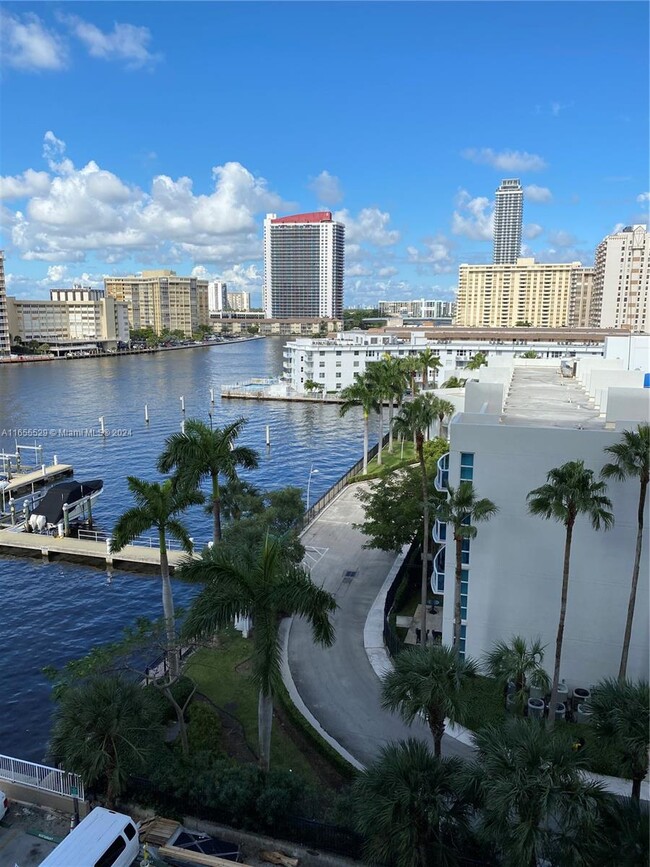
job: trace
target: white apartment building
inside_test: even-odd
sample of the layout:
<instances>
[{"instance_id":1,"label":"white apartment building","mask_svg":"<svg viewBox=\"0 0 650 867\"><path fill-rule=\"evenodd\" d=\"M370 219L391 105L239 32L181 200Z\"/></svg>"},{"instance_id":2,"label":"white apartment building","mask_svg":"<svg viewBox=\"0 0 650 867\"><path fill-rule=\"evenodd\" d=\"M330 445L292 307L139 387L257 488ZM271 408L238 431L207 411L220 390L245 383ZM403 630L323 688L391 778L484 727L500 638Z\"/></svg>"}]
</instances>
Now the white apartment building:
<instances>
[{"instance_id":1,"label":"white apartment building","mask_svg":"<svg viewBox=\"0 0 650 867\"><path fill-rule=\"evenodd\" d=\"M450 424L449 454L440 459L436 485L439 490L471 480L479 497L488 497L500 511L488 521L477 525L477 536L463 545L462 615L461 646L466 655L479 660L499 640L507 641L517 634L531 639L539 636L546 647L545 668L552 674L560 602L565 532L563 525L528 514L526 494L544 484L549 470L571 460L583 460L597 475L608 458L603 449L619 440L622 430L648 420L650 391L641 387L618 387L612 379L604 415L578 380L562 378L558 366L532 361L516 366L490 383L486 369L481 382L469 382L465 390L465 411L454 416ZM586 517L578 517L573 538L566 624L560 675L570 688L590 686L605 677L617 676L628 602L637 528L638 480L622 482L608 481L608 495L612 501L615 523L611 531L594 531ZM436 521L432 536L440 546L434 555L432 590L443 594L443 642L452 642L455 548L450 530ZM640 575L628 668L630 678L648 678L648 560L645 556ZM648 551L649 503L646 503L644 550ZM597 364L591 360L579 360L578 367Z\"/></svg>"},{"instance_id":2,"label":"white apartment building","mask_svg":"<svg viewBox=\"0 0 650 867\"><path fill-rule=\"evenodd\" d=\"M224 281L214 281L208 282L208 306L210 314L220 312L228 309L228 302L227 285Z\"/></svg>"},{"instance_id":3,"label":"white apartment building","mask_svg":"<svg viewBox=\"0 0 650 867\"><path fill-rule=\"evenodd\" d=\"M227 310L235 312L246 312L250 311L250 293L245 291L236 292L228 291L227 294Z\"/></svg>"},{"instance_id":4,"label":"white apartment building","mask_svg":"<svg viewBox=\"0 0 650 867\"><path fill-rule=\"evenodd\" d=\"M523 213L523 190L519 179L504 179L495 194L495 203L493 237L493 264L514 264L520 255Z\"/></svg>"},{"instance_id":5,"label":"white apartment building","mask_svg":"<svg viewBox=\"0 0 650 867\"><path fill-rule=\"evenodd\" d=\"M455 312L455 302L448 300L432 300L423 299L409 299L401 301L378 301L379 316L399 316L403 318L430 319L453 319Z\"/></svg>"},{"instance_id":6,"label":"white apartment building","mask_svg":"<svg viewBox=\"0 0 650 867\"><path fill-rule=\"evenodd\" d=\"M648 306L650 283L650 236L646 225L640 224L627 227L608 236L596 247L591 325L598 327L626 327L634 332L650 333L650 313Z\"/></svg>"},{"instance_id":7,"label":"white apartment building","mask_svg":"<svg viewBox=\"0 0 650 867\"><path fill-rule=\"evenodd\" d=\"M460 264L455 325L461 326L500 327L513 327L520 323L527 322L533 327L557 328L568 325L572 285L576 284L573 271L583 270L580 262L551 264L537 262L532 258L518 258L514 264L473 265Z\"/></svg>"},{"instance_id":8,"label":"white apartment building","mask_svg":"<svg viewBox=\"0 0 650 867\"><path fill-rule=\"evenodd\" d=\"M276 214L267 214L264 223L264 270L263 303L266 318L321 318L341 319L343 310L344 248L345 226L333 220L331 212L323 211L282 217L278 218Z\"/></svg>"},{"instance_id":9,"label":"white apartment building","mask_svg":"<svg viewBox=\"0 0 650 867\"><path fill-rule=\"evenodd\" d=\"M0 357L6 356L10 356L10 343L11 333L9 327L4 266L4 251L0 251Z\"/></svg>"}]
</instances>

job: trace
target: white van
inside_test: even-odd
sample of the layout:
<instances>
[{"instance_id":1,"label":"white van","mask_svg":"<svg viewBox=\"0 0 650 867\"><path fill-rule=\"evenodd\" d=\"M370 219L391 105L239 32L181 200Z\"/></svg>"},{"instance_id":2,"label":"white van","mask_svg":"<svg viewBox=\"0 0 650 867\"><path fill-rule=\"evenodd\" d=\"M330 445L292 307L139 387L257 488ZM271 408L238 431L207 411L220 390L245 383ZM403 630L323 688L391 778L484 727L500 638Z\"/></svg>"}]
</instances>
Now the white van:
<instances>
[{"instance_id":1,"label":"white van","mask_svg":"<svg viewBox=\"0 0 650 867\"><path fill-rule=\"evenodd\" d=\"M139 839L137 829L131 817L98 806L72 830L69 834L41 863L41 867L99 867L129 867L139 854Z\"/></svg>"}]
</instances>

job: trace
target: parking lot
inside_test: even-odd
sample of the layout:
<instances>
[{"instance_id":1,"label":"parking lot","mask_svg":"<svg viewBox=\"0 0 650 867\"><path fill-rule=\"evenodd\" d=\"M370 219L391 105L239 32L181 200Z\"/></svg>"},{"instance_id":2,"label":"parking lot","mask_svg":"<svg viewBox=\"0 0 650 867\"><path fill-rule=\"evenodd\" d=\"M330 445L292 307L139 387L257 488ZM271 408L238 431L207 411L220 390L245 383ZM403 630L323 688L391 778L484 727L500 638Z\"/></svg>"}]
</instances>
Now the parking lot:
<instances>
[{"instance_id":1,"label":"parking lot","mask_svg":"<svg viewBox=\"0 0 650 867\"><path fill-rule=\"evenodd\" d=\"M42 861L55 847L55 842L64 837L69 831L69 817L53 811L33 807L29 807L13 803L0 825L0 867L38 867ZM39 833L51 837L53 842L37 836Z\"/></svg>"}]
</instances>

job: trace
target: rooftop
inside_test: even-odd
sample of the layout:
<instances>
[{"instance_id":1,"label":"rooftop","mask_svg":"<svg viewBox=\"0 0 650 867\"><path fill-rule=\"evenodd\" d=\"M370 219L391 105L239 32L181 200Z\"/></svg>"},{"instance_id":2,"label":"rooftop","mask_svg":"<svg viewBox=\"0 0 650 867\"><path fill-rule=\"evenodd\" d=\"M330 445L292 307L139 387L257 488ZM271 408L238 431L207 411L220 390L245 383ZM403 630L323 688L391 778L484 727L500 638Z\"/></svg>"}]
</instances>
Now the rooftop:
<instances>
[{"instance_id":1,"label":"rooftop","mask_svg":"<svg viewBox=\"0 0 650 867\"><path fill-rule=\"evenodd\" d=\"M558 367L522 366L514 369L510 389L507 396L501 423L511 425L535 425L592 429L604 429L605 420L599 416L599 411L593 408L583 387L573 378L562 378Z\"/></svg>"}]
</instances>

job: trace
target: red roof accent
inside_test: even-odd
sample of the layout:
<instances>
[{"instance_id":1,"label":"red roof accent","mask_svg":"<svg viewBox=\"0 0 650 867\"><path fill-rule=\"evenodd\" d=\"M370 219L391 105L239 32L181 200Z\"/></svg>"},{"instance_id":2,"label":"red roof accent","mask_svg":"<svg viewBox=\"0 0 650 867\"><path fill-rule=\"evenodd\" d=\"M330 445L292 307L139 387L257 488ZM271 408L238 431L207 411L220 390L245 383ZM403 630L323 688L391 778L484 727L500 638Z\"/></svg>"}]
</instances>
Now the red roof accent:
<instances>
[{"instance_id":1,"label":"red roof accent","mask_svg":"<svg viewBox=\"0 0 650 867\"><path fill-rule=\"evenodd\" d=\"M288 216L272 219L272 224L281 223L312 223L332 221L332 213L329 211L321 211L317 212L313 212Z\"/></svg>"}]
</instances>

